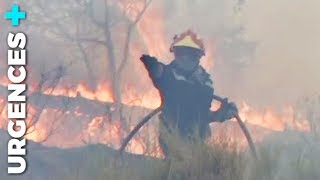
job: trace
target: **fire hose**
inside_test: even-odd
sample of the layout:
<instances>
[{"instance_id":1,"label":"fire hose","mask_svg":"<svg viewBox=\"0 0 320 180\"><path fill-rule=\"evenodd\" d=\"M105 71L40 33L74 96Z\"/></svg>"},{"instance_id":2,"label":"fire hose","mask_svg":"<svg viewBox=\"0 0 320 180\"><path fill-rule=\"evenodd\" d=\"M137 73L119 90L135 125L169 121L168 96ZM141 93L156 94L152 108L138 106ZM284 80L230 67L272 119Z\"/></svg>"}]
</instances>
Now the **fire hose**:
<instances>
[{"instance_id":1,"label":"fire hose","mask_svg":"<svg viewBox=\"0 0 320 180\"><path fill-rule=\"evenodd\" d=\"M237 113L234 118L236 119L246 138L250 149L252 154L255 159L257 159L257 154L256 149L253 142L252 138L246 126L242 120L238 113ZM224 101L224 98L221 97L216 95L213 95L213 98L218 101L220 102Z\"/></svg>"},{"instance_id":2,"label":"fire hose","mask_svg":"<svg viewBox=\"0 0 320 180\"><path fill-rule=\"evenodd\" d=\"M162 110L162 106L159 107L148 114L140 121L128 135L123 141L119 150L118 150L121 155L130 141L134 136L140 129L145 123L146 123L154 116ZM246 138L250 149L252 154L255 159L257 159L257 154L256 149L253 142L252 138L246 126L240 117L239 114L236 114L234 118L236 119ZM221 97L216 95L213 95L213 98L218 101L220 102L224 101L224 98Z\"/></svg>"}]
</instances>

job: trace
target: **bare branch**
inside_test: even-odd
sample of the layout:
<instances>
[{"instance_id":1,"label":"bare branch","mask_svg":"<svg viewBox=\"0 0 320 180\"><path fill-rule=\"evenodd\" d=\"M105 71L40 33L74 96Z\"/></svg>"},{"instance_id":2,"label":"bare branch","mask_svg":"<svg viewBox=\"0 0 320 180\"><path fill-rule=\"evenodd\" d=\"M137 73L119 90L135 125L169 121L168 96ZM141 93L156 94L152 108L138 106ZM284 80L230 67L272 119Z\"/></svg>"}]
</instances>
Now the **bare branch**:
<instances>
[{"instance_id":1,"label":"bare branch","mask_svg":"<svg viewBox=\"0 0 320 180\"><path fill-rule=\"evenodd\" d=\"M118 69L117 73L119 76L122 72L124 68L127 63L130 50L130 43L133 29L136 25L141 19L143 16L143 15L149 6L151 4L152 0L146 1L148 0L145 0L145 3L143 8L140 13L139 13L137 17L133 22L134 23L129 24L126 37L124 51L124 55L120 65Z\"/></svg>"}]
</instances>

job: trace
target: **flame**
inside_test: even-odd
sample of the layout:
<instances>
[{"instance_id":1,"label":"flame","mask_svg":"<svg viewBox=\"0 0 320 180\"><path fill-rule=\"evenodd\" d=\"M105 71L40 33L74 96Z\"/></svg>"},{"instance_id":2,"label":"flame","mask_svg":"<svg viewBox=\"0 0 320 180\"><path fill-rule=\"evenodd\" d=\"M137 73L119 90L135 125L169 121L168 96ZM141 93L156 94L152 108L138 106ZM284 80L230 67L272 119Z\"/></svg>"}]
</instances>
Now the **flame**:
<instances>
[{"instance_id":1,"label":"flame","mask_svg":"<svg viewBox=\"0 0 320 180\"><path fill-rule=\"evenodd\" d=\"M270 132L260 132L252 131L255 141L260 141L269 134L274 131L281 132L290 129L307 132L310 128L307 120L298 120L295 116L295 111L292 106L288 106L281 112L277 112L271 108L267 108L262 111L255 109L245 102L239 107L240 115L246 123L267 129ZM81 112L78 108L73 112L47 108L42 111L31 105L28 105L28 113L27 124L32 124L26 137L28 139L37 142L42 142L47 139L50 134L53 123L56 119L61 119L61 121L65 121L71 117L73 121L79 122L89 118L89 116ZM81 132L82 136L85 136L88 143L103 143L114 148L119 148L123 139L129 131L137 123L131 123L127 122L130 128L125 128L123 123L119 120L112 120L103 116L90 119ZM98 85L96 90L92 90L84 83L80 83L73 89L64 87L61 85L53 89L46 89L44 93L50 95L75 97L80 96L89 99L108 102L112 102L113 99L110 87L107 82L103 82ZM138 154L144 154L157 157L163 157L162 153L157 140L157 126L153 125L146 128L139 133L140 135L136 136L128 146L127 151ZM126 85L122 93L123 95L123 104L130 106L139 106L147 108L154 108L160 104L160 100L159 95L151 91L142 92L143 96L140 96L141 92L137 90L134 86ZM65 137L71 132L66 130L57 138L49 138L54 140L47 141L49 146L68 147L80 146L82 143L79 132L74 132L79 134L68 140ZM234 135L227 138L231 142L237 142L243 144L247 144L244 138L238 139L240 135ZM0 127L6 130L7 121L3 121L7 118L6 111L1 111L1 120ZM5 98L0 98L0 107L6 110L6 103ZM34 120L38 113L41 113L38 122L33 124ZM215 138L214 142L221 142L221 138L226 138L226 136ZM211 109L217 109L219 104L214 103ZM219 128L217 129L227 129L225 127ZM57 114L61 114L60 118Z\"/></svg>"},{"instance_id":2,"label":"flame","mask_svg":"<svg viewBox=\"0 0 320 180\"><path fill-rule=\"evenodd\" d=\"M161 9L154 7L156 6L151 6L145 13L145 14L142 18L137 25L137 29L139 34L143 41L149 53L150 54L157 57L161 59L168 59L169 55L170 55L169 48L169 44L166 40L168 39L165 32L164 17Z\"/></svg>"},{"instance_id":3,"label":"flame","mask_svg":"<svg viewBox=\"0 0 320 180\"><path fill-rule=\"evenodd\" d=\"M89 141L92 140L96 143L98 142L106 144L114 148L119 148L121 144L123 137L124 133L123 128L123 124L119 121L110 121L108 120L104 117L97 117L93 119L92 119L90 123L89 123L83 133L87 135L87 138ZM129 148L131 153L132 152L138 154L144 154L146 151L146 146L145 141L141 138L137 137L132 139L131 143L128 146L128 150Z\"/></svg>"},{"instance_id":4,"label":"flame","mask_svg":"<svg viewBox=\"0 0 320 180\"><path fill-rule=\"evenodd\" d=\"M256 125L275 131L284 131L288 129L291 129L301 131L309 131L309 125L307 120L296 119L295 113L293 107L291 106L286 107L283 113L278 113L274 110L271 108L267 108L262 111L256 111L245 102L243 102L241 107L240 110L240 115L245 121L246 122L251 124Z\"/></svg>"},{"instance_id":5,"label":"flame","mask_svg":"<svg viewBox=\"0 0 320 180\"><path fill-rule=\"evenodd\" d=\"M75 88L67 88L63 85L59 85L56 87L52 88L48 88L42 92L45 93L43 94L58 96L62 96L75 97L79 96L92 100L96 100L104 102L113 102L114 97L110 86L107 82L103 82L99 83L96 89L97 90L93 90L88 87L85 82L79 82L81 83L77 84Z\"/></svg>"}]
</instances>

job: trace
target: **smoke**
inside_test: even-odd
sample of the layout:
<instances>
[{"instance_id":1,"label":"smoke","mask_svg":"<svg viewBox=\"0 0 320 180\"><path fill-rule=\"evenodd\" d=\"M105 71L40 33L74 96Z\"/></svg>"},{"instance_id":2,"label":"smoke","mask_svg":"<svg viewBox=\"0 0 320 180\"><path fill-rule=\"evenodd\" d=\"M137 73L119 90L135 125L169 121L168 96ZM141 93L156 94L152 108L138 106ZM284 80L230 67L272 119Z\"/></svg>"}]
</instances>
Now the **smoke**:
<instances>
[{"instance_id":1,"label":"smoke","mask_svg":"<svg viewBox=\"0 0 320 180\"><path fill-rule=\"evenodd\" d=\"M318 48L320 44L320 26L317 22L320 17L319 2L314 0L301 2L297 0L291 1L287 0L279 1L274 0L268 1L249 1L244 8L244 14L246 34L249 38L259 42L256 52L255 61L249 65L243 75L242 86L239 94L249 98L249 99L261 104L281 104L295 101L303 96L309 96L320 91L320 75L319 69L320 63L320 52Z\"/></svg>"},{"instance_id":2,"label":"smoke","mask_svg":"<svg viewBox=\"0 0 320 180\"><path fill-rule=\"evenodd\" d=\"M154 0L141 20L140 28L134 30L130 57L122 80L124 84L131 82L136 89L143 90L153 88L150 81L138 60L140 53L154 53L155 51L146 46L154 44L157 56L165 63L171 62L172 56L168 51L171 39L174 35L182 32L190 28L197 32L204 40L206 47L207 55L202 62L211 74L214 81L216 93L228 97L240 104L243 100L253 105L259 107L271 106L276 107L294 103L302 97L311 95L320 91L320 75L319 71L320 45L320 25L317 21L320 17L319 2L315 0L304 2L298 0L242 1L201 0L187 1L183 0L169 1ZM90 81L85 63L81 58L81 54L77 48L68 46L67 40L57 43L48 37L45 30L38 34L34 33L36 28L30 28L29 39L29 68L30 74L29 79L39 79L41 73L63 64L72 64L67 67L66 81L77 83L82 80ZM106 54L102 49L89 47L87 50L94 78L101 79L108 78ZM120 52L117 62L122 59L122 52L125 30L116 30L127 26L122 24L112 32L116 39L116 52ZM113 7L111 18L118 18L121 14L119 9ZM141 36L143 28L147 28L145 35L155 37L148 40ZM6 48L1 48L1 54L5 58ZM60 11L58 7L54 10L63 14L63 7ZM5 39L6 33L1 33L1 39ZM148 22L152 19L156 19L153 23ZM158 42L160 36L164 41ZM97 16L101 16L97 10ZM157 14L162 18L156 18ZM161 30L154 27L161 27ZM1 64L1 69L5 69ZM77 19L85 21L86 19Z\"/></svg>"},{"instance_id":3,"label":"smoke","mask_svg":"<svg viewBox=\"0 0 320 180\"><path fill-rule=\"evenodd\" d=\"M268 106L278 107L293 103L302 97L311 95L320 91L320 74L319 70L320 63L319 59L320 55L318 48L320 44L320 25L316 22L320 17L319 2L314 0L306 2L297 0L293 1L288 0L280 1L275 0L267 1L247 1L240 5L234 1L181 1L172 1L172 5L167 7L167 17L168 33L180 32L187 28L191 27L201 34L207 44L214 43L214 68L210 70L216 86L216 92L239 101L245 100L251 104L261 107Z\"/></svg>"}]
</instances>

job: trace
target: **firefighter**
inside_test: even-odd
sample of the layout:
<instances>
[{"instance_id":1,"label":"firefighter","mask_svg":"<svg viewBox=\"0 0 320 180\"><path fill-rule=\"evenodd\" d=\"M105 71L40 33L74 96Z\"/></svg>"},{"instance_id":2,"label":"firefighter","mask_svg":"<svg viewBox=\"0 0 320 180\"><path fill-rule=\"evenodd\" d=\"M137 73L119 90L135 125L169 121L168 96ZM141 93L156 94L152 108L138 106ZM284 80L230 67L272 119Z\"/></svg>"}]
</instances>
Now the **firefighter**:
<instances>
[{"instance_id":1,"label":"firefighter","mask_svg":"<svg viewBox=\"0 0 320 180\"><path fill-rule=\"evenodd\" d=\"M226 100L222 102L220 108L216 111L211 111L210 108L214 92L213 83L210 76L200 64L200 60L205 54L205 49L201 39L198 39L196 34L189 30L177 36L175 36L171 45L170 50L174 55L174 59L170 64L166 65L158 61L157 58L147 55L143 55L140 59L144 64L155 87L158 89L161 96L162 112L160 115L161 123L161 128L170 133L176 132L183 140L191 141L195 139L199 139L203 140L210 135L210 131L209 124L212 122L223 122L232 118L238 113L238 111L235 104ZM160 134L159 139L160 145L165 155L168 156L170 152L162 130L160 128Z\"/></svg>"}]
</instances>

